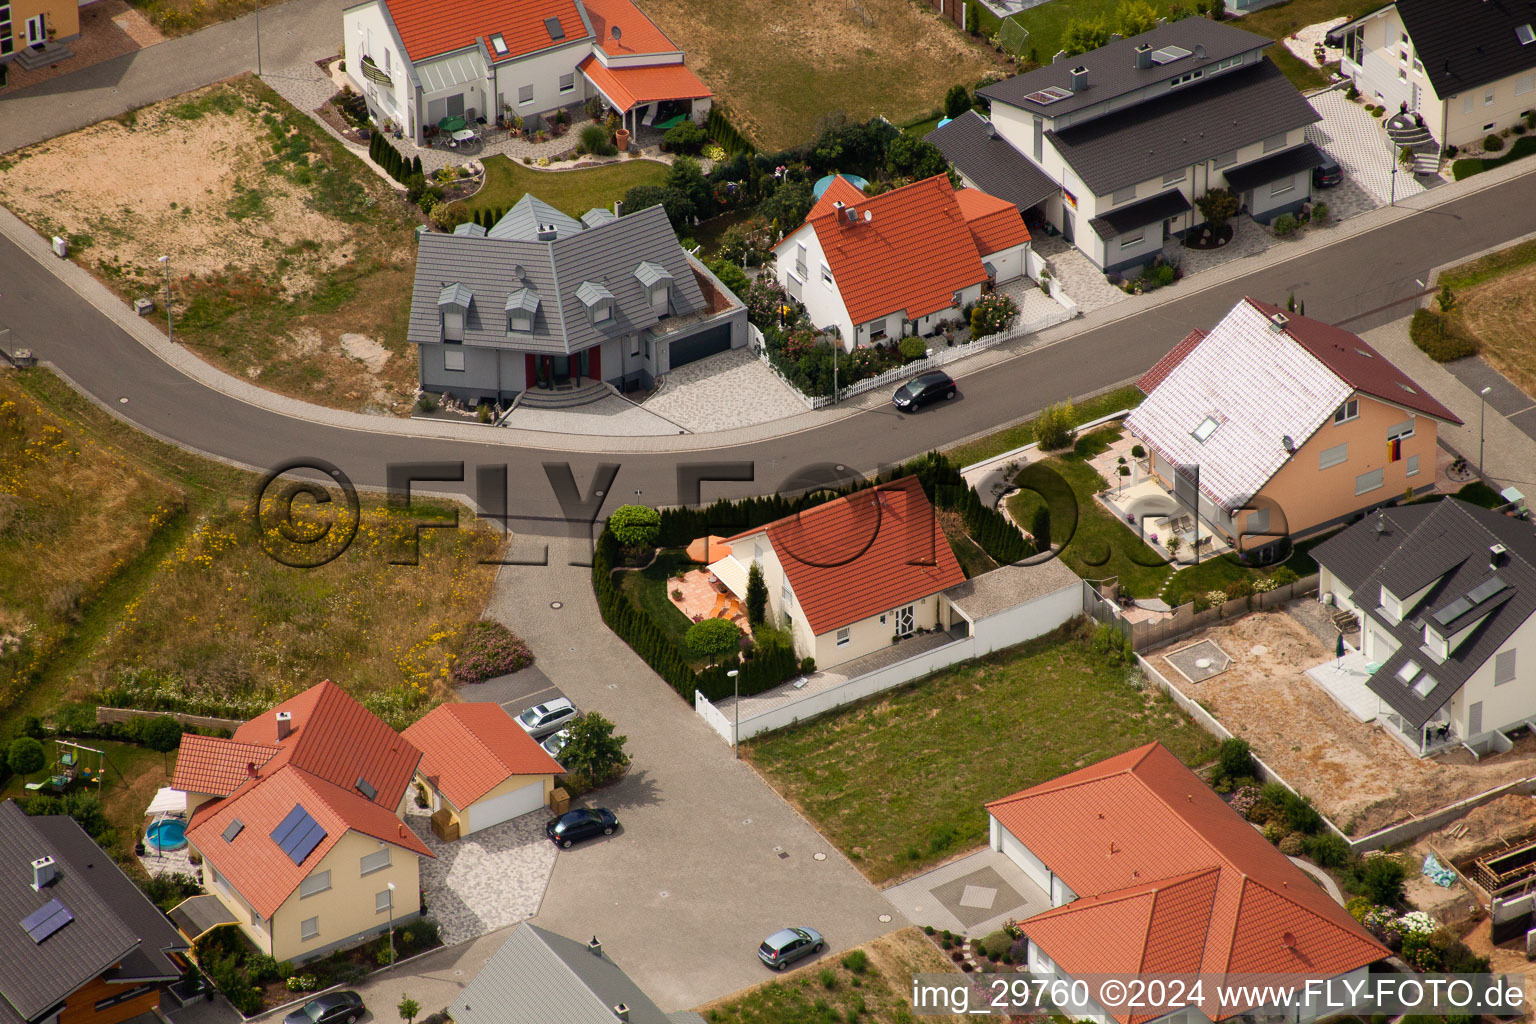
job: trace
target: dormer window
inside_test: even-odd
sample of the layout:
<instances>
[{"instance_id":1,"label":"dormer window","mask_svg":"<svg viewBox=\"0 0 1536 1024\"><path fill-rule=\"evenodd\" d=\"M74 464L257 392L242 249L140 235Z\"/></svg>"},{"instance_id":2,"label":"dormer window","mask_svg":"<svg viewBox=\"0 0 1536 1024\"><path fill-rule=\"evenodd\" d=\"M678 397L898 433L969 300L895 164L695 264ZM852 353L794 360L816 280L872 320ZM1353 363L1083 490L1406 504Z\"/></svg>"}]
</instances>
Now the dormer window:
<instances>
[{"instance_id":1,"label":"dormer window","mask_svg":"<svg viewBox=\"0 0 1536 1024\"><path fill-rule=\"evenodd\" d=\"M439 295L438 306L440 312L443 341L458 343L464 340L465 323L473 298L472 290L460 283L444 286Z\"/></svg>"},{"instance_id":2,"label":"dormer window","mask_svg":"<svg viewBox=\"0 0 1536 1024\"><path fill-rule=\"evenodd\" d=\"M533 333L535 320L540 301L539 295L531 289L524 287L510 293L505 304L508 334L528 336Z\"/></svg>"},{"instance_id":3,"label":"dormer window","mask_svg":"<svg viewBox=\"0 0 1536 1024\"><path fill-rule=\"evenodd\" d=\"M586 309L590 320L594 324L601 324L611 322L614 315L613 311L614 297L610 290L600 282L584 281L577 289L576 296Z\"/></svg>"},{"instance_id":4,"label":"dormer window","mask_svg":"<svg viewBox=\"0 0 1536 1024\"><path fill-rule=\"evenodd\" d=\"M647 293L651 309L659 317L667 317L669 310L670 291L673 280L672 274L663 266L651 261L644 261L637 268L634 276Z\"/></svg>"}]
</instances>

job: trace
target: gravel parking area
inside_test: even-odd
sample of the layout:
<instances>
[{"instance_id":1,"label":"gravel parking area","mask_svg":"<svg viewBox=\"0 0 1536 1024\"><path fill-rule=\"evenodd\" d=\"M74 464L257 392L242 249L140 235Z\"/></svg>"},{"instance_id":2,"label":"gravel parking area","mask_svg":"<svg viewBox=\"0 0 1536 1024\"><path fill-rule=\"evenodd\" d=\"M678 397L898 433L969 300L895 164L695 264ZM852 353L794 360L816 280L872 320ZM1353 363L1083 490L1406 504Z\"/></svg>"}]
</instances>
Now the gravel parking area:
<instances>
[{"instance_id":1,"label":"gravel parking area","mask_svg":"<svg viewBox=\"0 0 1536 1024\"><path fill-rule=\"evenodd\" d=\"M412 805L408 809L408 822L436 857L421 860L421 886L430 914L439 924L444 945L455 945L530 917L538 912L558 852L545 837L542 830L550 814L539 810L448 843L441 840L431 831L429 816Z\"/></svg>"},{"instance_id":2,"label":"gravel parking area","mask_svg":"<svg viewBox=\"0 0 1536 1024\"><path fill-rule=\"evenodd\" d=\"M804 401L747 347L720 353L681 367L666 375L663 387L644 402L643 409L692 432L705 432L755 425L807 412Z\"/></svg>"}]
</instances>

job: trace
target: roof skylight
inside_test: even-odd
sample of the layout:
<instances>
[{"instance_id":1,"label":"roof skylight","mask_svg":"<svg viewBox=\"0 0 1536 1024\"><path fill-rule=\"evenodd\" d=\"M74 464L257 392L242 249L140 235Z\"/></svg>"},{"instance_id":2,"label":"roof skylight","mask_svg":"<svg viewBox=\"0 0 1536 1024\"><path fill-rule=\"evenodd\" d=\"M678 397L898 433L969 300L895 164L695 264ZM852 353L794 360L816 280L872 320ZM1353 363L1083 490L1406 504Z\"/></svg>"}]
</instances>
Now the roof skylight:
<instances>
[{"instance_id":1,"label":"roof skylight","mask_svg":"<svg viewBox=\"0 0 1536 1024\"><path fill-rule=\"evenodd\" d=\"M1436 683L1434 679L1425 673L1413 687L1413 692L1420 698L1426 698L1435 687Z\"/></svg>"},{"instance_id":2,"label":"roof skylight","mask_svg":"<svg viewBox=\"0 0 1536 1024\"><path fill-rule=\"evenodd\" d=\"M1065 88L1058 86L1051 86L1026 95L1026 100L1042 105L1048 105L1070 97L1073 93Z\"/></svg>"},{"instance_id":3,"label":"roof skylight","mask_svg":"<svg viewBox=\"0 0 1536 1024\"><path fill-rule=\"evenodd\" d=\"M1516 27L1517 38L1522 45L1528 45L1536 41L1536 31L1531 23L1527 23Z\"/></svg>"},{"instance_id":4,"label":"roof skylight","mask_svg":"<svg viewBox=\"0 0 1536 1024\"><path fill-rule=\"evenodd\" d=\"M545 19L544 23L551 40L559 40L565 38L566 34L558 18L551 17Z\"/></svg>"},{"instance_id":5,"label":"roof skylight","mask_svg":"<svg viewBox=\"0 0 1536 1024\"><path fill-rule=\"evenodd\" d=\"M1215 431L1219 425L1217 421L1212 417L1207 416L1192 432L1196 440L1202 443L1208 439Z\"/></svg>"},{"instance_id":6,"label":"roof skylight","mask_svg":"<svg viewBox=\"0 0 1536 1024\"><path fill-rule=\"evenodd\" d=\"M1153 63L1161 65L1175 62L1191 55L1192 51L1183 47L1175 45L1171 45L1154 51L1151 56Z\"/></svg>"},{"instance_id":7,"label":"roof skylight","mask_svg":"<svg viewBox=\"0 0 1536 1024\"><path fill-rule=\"evenodd\" d=\"M502 56L506 55L509 51L503 35L498 33L490 37L491 44L494 51L497 55Z\"/></svg>"},{"instance_id":8,"label":"roof skylight","mask_svg":"<svg viewBox=\"0 0 1536 1024\"><path fill-rule=\"evenodd\" d=\"M1396 673L1397 678L1406 685L1411 683L1422 671L1421 667L1417 662L1409 660Z\"/></svg>"}]
</instances>

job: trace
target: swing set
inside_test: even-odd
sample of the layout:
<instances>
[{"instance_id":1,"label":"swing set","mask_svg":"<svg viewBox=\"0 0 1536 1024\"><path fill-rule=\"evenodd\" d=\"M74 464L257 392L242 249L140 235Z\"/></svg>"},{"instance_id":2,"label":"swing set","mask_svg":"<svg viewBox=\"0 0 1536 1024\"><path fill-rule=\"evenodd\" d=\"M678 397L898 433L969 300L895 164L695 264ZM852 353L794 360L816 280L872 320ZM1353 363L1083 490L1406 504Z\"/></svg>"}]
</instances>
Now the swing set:
<instances>
[{"instance_id":1,"label":"swing set","mask_svg":"<svg viewBox=\"0 0 1536 1024\"><path fill-rule=\"evenodd\" d=\"M48 777L43 780L26 784L25 789L36 792L46 788L56 793L63 793L76 783L95 784L99 796L105 777L105 766L107 759L104 751L67 740L55 739L55 761Z\"/></svg>"}]
</instances>

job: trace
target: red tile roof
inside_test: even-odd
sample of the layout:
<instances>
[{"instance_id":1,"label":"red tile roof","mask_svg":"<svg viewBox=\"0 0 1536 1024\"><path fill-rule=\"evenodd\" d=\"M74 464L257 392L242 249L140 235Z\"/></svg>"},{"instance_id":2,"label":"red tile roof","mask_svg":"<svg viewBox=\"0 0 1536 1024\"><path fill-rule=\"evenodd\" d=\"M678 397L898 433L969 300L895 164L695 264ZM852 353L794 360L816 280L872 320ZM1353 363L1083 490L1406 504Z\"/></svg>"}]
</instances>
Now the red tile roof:
<instances>
[{"instance_id":1,"label":"red tile roof","mask_svg":"<svg viewBox=\"0 0 1536 1024\"><path fill-rule=\"evenodd\" d=\"M1309 977L1332 977L1376 961L1389 953L1339 906L1162 746L1152 743L987 805L988 810L1080 898L1023 922L1024 931L1066 974L1115 973L1304 974ZM1158 1015L1112 1014L1123 1024L1139 1024ZM1221 1007L1212 1018L1222 1020L1253 1007Z\"/></svg>"},{"instance_id":2,"label":"red tile roof","mask_svg":"<svg viewBox=\"0 0 1536 1024\"><path fill-rule=\"evenodd\" d=\"M233 740L280 748L261 770L262 775L270 774L289 763L350 791L361 777L377 791L376 802L389 810L397 807L420 759L420 751L333 682L325 680L236 729ZM277 739L277 712L291 712L291 731L285 739Z\"/></svg>"},{"instance_id":3,"label":"red tile roof","mask_svg":"<svg viewBox=\"0 0 1536 1024\"><path fill-rule=\"evenodd\" d=\"M464 809L511 776L561 774L564 769L497 704L486 702L442 704L406 729L403 735L424 752L418 769L456 806Z\"/></svg>"},{"instance_id":4,"label":"red tile roof","mask_svg":"<svg viewBox=\"0 0 1536 1024\"><path fill-rule=\"evenodd\" d=\"M1205 332L1197 328L1191 332L1135 382L1136 387L1148 396L1164 380L1205 337Z\"/></svg>"},{"instance_id":5,"label":"red tile roof","mask_svg":"<svg viewBox=\"0 0 1536 1024\"><path fill-rule=\"evenodd\" d=\"M583 0L596 44L609 56L629 56L660 53L676 53L680 50L654 23L629 0ZM614 38L613 28L619 28L619 39Z\"/></svg>"},{"instance_id":6,"label":"red tile roof","mask_svg":"<svg viewBox=\"0 0 1536 1024\"><path fill-rule=\"evenodd\" d=\"M626 68L607 68L593 56L589 56L577 66L621 112L626 112L638 105L655 101L703 98L711 96L711 91L682 63Z\"/></svg>"},{"instance_id":7,"label":"red tile roof","mask_svg":"<svg viewBox=\"0 0 1536 1024\"><path fill-rule=\"evenodd\" d=\"M387 8L410 59L415 62L467 47L481 40L494 61L508 60L557 45L563 45L589 37L575 0L465 0L447 5L433 0L387 0ZM564 39L553 40L544 22L557 17L564 32ZM495 33L502 36L509 50L507 55L497 55L488 41Z\"/></svg>"},{"instance_id":8,"label":"red tile roof","mask_svg":"<svg viewBox=\"0 0 1536 1024\"><path fill-rule=\"evenodd\" d=\"M253 771L260 768L279 752L279 747L185 733L181 740L171 786L184 792L227 796L247 780Z\"/></svg>"},{"instance_id":9,"label":"red tile roof","mask_svg":"<svg viewBox=\"0 0 1536 1024\"><path fill-rule=\"evenodd\" d=\"M840 201L845 204L858 205L869 198L862 190L839 173L832 180L806 216L807 223L825 214L833 212L836 202Z\"/></svg>"},{"instance_id":10,"label":"red tile roof","mask_svg":"<svg viewBox=\"0 0 1536 1024\"><path fill-rule=\"evenodd\" d=\"M1401 370L1383 357L1357 335L1314 319L1285 312L1279 307L1248 298L1248 303L1268 316L1282 314L1289 318L1284 332L1307 350L1342 380L1357 390L1372 396L1451 423L1462 424L1461 420L1445 406L1426 392Z\"/></svg>"},{"instance_id":11,"label":"red tile roof","mask_svg":"<svg viewBox=\"0 0 1536 1024\"><path fill-rule=\"evenodd\" d=\"M982 257L1007 249L1023 245L1030 241L1031 236L1016 205L975 188L963 188L955 192L955 199Z\"/></svg>"},{"instance_id":12,"label":"red tile roof","mask_svg":"<svg viewBox=\"0 0 1536 1024\"><path fill-rule=\"evenodd\" d=\"M356 831L422 856L433 856L423 842L389 809L372 802L350 789L342 788L290 764L238 790L232 796L197 808L187 830L188 840L218 872L263 918L269 918L348 831ZM271 833L298 804L327 834L299 865L294 863L271 838ZM245 826L228 842L222 835L236 818Z\"/></svg>"},{"instance_id":13,"label":"red tile roof","mask_svg":"<svg viewBox=\"0 0 1536 1024\"><path fill-rule=\"evenodd\" d=\"M965 577L951 550L924 491L915 477L907 477L837 499L739 536L748 536L765 530L815 636L913 602L964 581Z\"/></svg>"},{"instance_id":14,"label":"red tile roof","mask_svg":"<svg viewBox=\"0 0 1536 1024\"><path fill-rule=\"evenodd\" d=\"M833 194L840 178L834 181L806 221L816 233L844 304L856 325L902 310L910 320L951 308L955 292L987 280L978 251L947 176L941 174L873 197L845 198L857 211L857 223L851 223L827 205L844 194ZM778 244L786 245L792 234Z\"/></svg>"}]
</instances>

